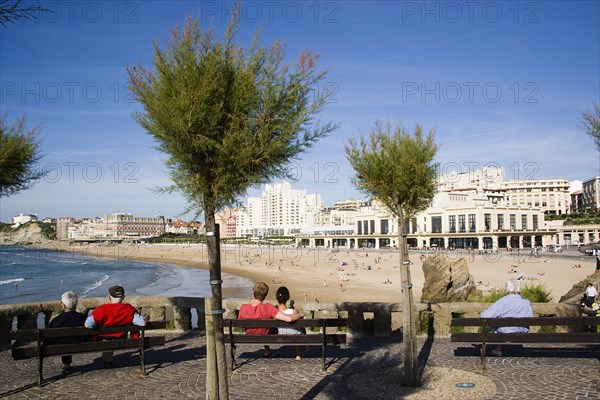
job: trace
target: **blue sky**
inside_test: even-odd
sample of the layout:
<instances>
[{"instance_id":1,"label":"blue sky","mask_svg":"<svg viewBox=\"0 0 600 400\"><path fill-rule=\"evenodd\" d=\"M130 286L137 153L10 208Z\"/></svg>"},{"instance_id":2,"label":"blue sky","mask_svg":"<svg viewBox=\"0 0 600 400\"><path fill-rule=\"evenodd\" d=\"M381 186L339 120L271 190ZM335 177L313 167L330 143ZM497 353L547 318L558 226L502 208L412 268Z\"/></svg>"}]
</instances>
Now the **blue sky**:
<instances>
[{"instance_id":1,"label":"blue sky","mask_svg":"<svg viewBox=\"0 0 600 400\"><path fill-rule=\"evenodd\" d=\"M352 172L342 149L347 139L370 131L376 118L399 121L412 130L416 123L435 130L439 150L436 158L443 172L464 171L486 165L505 166L508 178L562 178L582 181L598 175L599 157L591 139L586 136L579 119L581 111L591 109L593 101L600 101L600 10L599 1L475 2L349 1L242 1L242 25L237 40L247 46L254 31L262 26L264 45L281 38L287 45L287 57L292 63L304 48L321 53L320 65L332 71L319 90L331 90L335 93L320 118L342 122L340 128L292 165L298 176L292 187L322 194L325 204L348 198L365 198L348 183ZM12 120L25 114L30 126L41 125L41 148L44 156L39 165L49 172L34 188L0 200L0 222L22 212L48 216L95 217L118 211L143 216L162 214L169 218L180 214L186 206L179 195L155 195L150 189L170 183L163 172L165 155L155 150L153 140L132 120L131 113L141 108L127 95L125 67L139 62L151 68L154 39L163 47L170 28L183 22L187 13L198 18L203 29L213 24L220 35L224 30L233 3L217 1L69 1L44 3L54 12L40 15L37 21L20 22L0 29L0 107Z\"/></svg>"}]
</instances>

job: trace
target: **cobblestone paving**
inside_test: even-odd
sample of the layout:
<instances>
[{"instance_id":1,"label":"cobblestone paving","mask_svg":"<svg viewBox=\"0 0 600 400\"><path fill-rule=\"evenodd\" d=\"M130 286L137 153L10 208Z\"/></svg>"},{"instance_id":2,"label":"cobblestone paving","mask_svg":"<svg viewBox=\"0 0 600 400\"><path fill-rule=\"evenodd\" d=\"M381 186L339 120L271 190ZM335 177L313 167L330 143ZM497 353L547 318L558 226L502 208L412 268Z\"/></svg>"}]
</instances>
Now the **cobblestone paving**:
<instances>
[{"instance_id":1,"label":"cobblestone paving","mask_svg":"<svg viewBox=\"0 0 600 400\"><path fill-rule=\"evenodd\" d=\"M138 355L133 352L116 352L113 369L102 369L99 354L75 355L72 373L62 375L59 356L47 359L44 365L45 385L41 388L37 388L37 364L35 360L13 361L9 350L0 351L0 398L30 399L204 399L206 367L204 337L196 333L180 335L169 335L165 346L147 351L147 376L141 376ZM383 374L402 365L402 343L398 337L356 340L341 348L331 348L328 355L329 369L322 373L320 348L312 348L301 363L294 361L294 347L279 348L279 358L267 359L261 357L261 349L257 346L239 346L237 352L240 365L230 376L230 399L285 399L356 400L362 398L348 388L347 383L360 376L361 372L379 370ZM508 348L505 357L488 357L488 372L482 372L477 349L464 344L455 344L446 339L437 339L431 342L422 339L418 341L423 366L447 367L484 374L496 384L495 400L532 399L600 399L600 346L568 349L542 345ZM376 390L368 399L377 399Z\"/></svg>"}]
</instances>

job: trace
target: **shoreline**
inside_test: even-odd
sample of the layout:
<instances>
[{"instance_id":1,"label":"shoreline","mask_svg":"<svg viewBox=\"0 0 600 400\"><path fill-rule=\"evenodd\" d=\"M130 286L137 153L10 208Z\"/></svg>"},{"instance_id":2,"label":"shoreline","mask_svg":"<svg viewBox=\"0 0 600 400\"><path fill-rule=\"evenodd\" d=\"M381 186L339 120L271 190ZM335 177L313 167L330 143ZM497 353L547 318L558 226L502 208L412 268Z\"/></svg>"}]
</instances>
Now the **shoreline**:
<instances>
[{"instance_id":1,"label":"shoreline","mask_svg":"<svg viewBox=\"0 0 600 400\"><path fill-rule=\"evenodd\" d=\"M368 249L341 249L335 252L324 249L285 247L227 245L223 244L221 250L222 272L235 275L255 282L261 280L269 284L270 290L267 300L273 303L276 289L280 286L287 286L294 300L299 301L346 302L374 302L395 303L400 302L400 283L399 256L397 251ZM465 252L457 251L446 253L452 262L464 257L467 261L469 270L480 290L489 291L504 287L505 282L522 274L526 285L544 284L553 296L551 303L555 303L577 283L593 273L595 269L595 259L586 260L576 257L557 257L553 254L545 254L540 258L530 258L514 253L501 252L494 255L470 255ZM208 270L208 257L205 245L160 244L93 246L75 246L65 242L46 242L35 247L79 253L95 257L132 260L155 263L165 263L187 268L197 268ZM421 258L425 252L412 252L408 255L413 262L410 269L416 303L420 300L424 281ZM223 298L230 298L226 294L224 289Z\"/></svg>"}]
</instances>

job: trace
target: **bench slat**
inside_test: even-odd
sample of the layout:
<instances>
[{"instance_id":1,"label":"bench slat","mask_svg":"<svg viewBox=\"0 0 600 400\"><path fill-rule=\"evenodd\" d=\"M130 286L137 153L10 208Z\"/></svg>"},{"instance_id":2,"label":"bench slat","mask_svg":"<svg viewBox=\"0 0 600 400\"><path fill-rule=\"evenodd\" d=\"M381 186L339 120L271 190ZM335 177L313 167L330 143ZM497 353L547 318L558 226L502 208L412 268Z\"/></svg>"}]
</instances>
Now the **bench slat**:
<instances>
[{"instance_id":1,"label":"bench slat","mask_svg":"<svg viewBox=\"0 0 600 400\"><path fill-rule=\"evenodd\" d=\"M84 327L68 327L54 328L34 329L30 329L11 331L10 334L11 338L16 340L33 341L37 340L38 331L42 339L47 338L53 338L79 336L94 336L99 334L127 332L139 332L141 327L131 324L122 326L116 327L107 327L105 326L93 329L89 329ZM150 321L144 328L145 331L156 329L165 329L166 325L166 321Z\"/></svg>"},{"instance_id":2,"label":"bench slat","mask_svg":"<svg viewBox=\"0 0 600 400\"><path fill-rule=\"evenodd\" d=\"M596 344L600 344L600 334L594 333L575 332L573 333L488 333L486 336L486 343L559 343ZM482 333L453 333L451 336L451 342L461 342L482 343Z\"/></svg>"},{"instance_id":3,"label":"bench slat","mask_svg":"<svg viewBox=\"0 0 600 400\"><path fill-rule=\"evenodd\" d=\"M322 319L300 319L294 322L290 323L274 319L257 320L253 319L224 319L224 327L233 326L231 327L254 328L288 328L292 327L299 328L309 328L322 327L324 324L328 327L341 327L347 325L347 319L329 318Z\"/></svg>"},{"instance_id":4,"label":"bench slat","mask_svg":"<svg viewBox=\"0 0 600 400\"><path fill-rule=\"evenodd\" d=\"M451 326L482 326L483 321L487 321L489 326L574 326L583 326L600 325L600 317L533 317L529 318L453 318L451 321Z\"/></svg>"},{"instance_id":5,"label":"bench slat","mask_svg":"<svg viewBox=\"0 0 600 400\"><path fill-rule=\"evenodd\" d=\"M98 341L94 341L72 344L59 344L49 345L42 347L43 357L72 354L76 354L92 352L99 352L111 350L118 350L134 348L140 348L140 339L116 339L118 340ZM12 347L12 357L16 360L21 360L38 357L38 351L36 346L28 346L24 347ZM146 348L157 346L164 345L165 341L165 336L154 336L150 337L145 337L144 346Z\"/></svg>"},{"instance_id":6,"label":"bench slat","mask_svg":"<svg viewBox=\"0 0 600 400\"><path fill-rule=\"evenodd\" d=\"M257 335L235 334L234 333L233 337L235 344L270 344L293 345L306 345L310 344L319 345L323 344L323 334L277 335ZM326 344L334 345L345 344L346 342L346 334L326 334ZM226 343L230 342L231 338L229 334L225 334L225 339Z\"/></svg>"}]
</instances>

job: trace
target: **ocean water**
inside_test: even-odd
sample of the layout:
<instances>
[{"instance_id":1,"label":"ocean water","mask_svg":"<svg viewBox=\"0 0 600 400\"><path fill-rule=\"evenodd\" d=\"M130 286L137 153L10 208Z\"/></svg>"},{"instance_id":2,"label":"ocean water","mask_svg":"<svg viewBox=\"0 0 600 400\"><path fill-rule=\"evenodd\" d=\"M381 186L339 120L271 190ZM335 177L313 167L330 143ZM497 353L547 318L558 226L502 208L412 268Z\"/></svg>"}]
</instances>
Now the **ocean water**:
<instances>
[{"instance_id":1,"label":"ocean water","mask_svg":"<svg viewBox=\"0 0 600 400\"><path fill-rule=\"evenodd\" d=\"M126 295L159 296L182 296L205 297L210 296L209 274L207 270L160 263L151 263L134 261L126 258L110 259L86 256L78 253L14 246L0 246L0 305L60 300L61 294L68 290L72 290L81 298L106 296L109 287L118 284L125 288ZM223 273L223 297L251 297L253 282L246 278Z\"/></svg>"}]
</instances>

